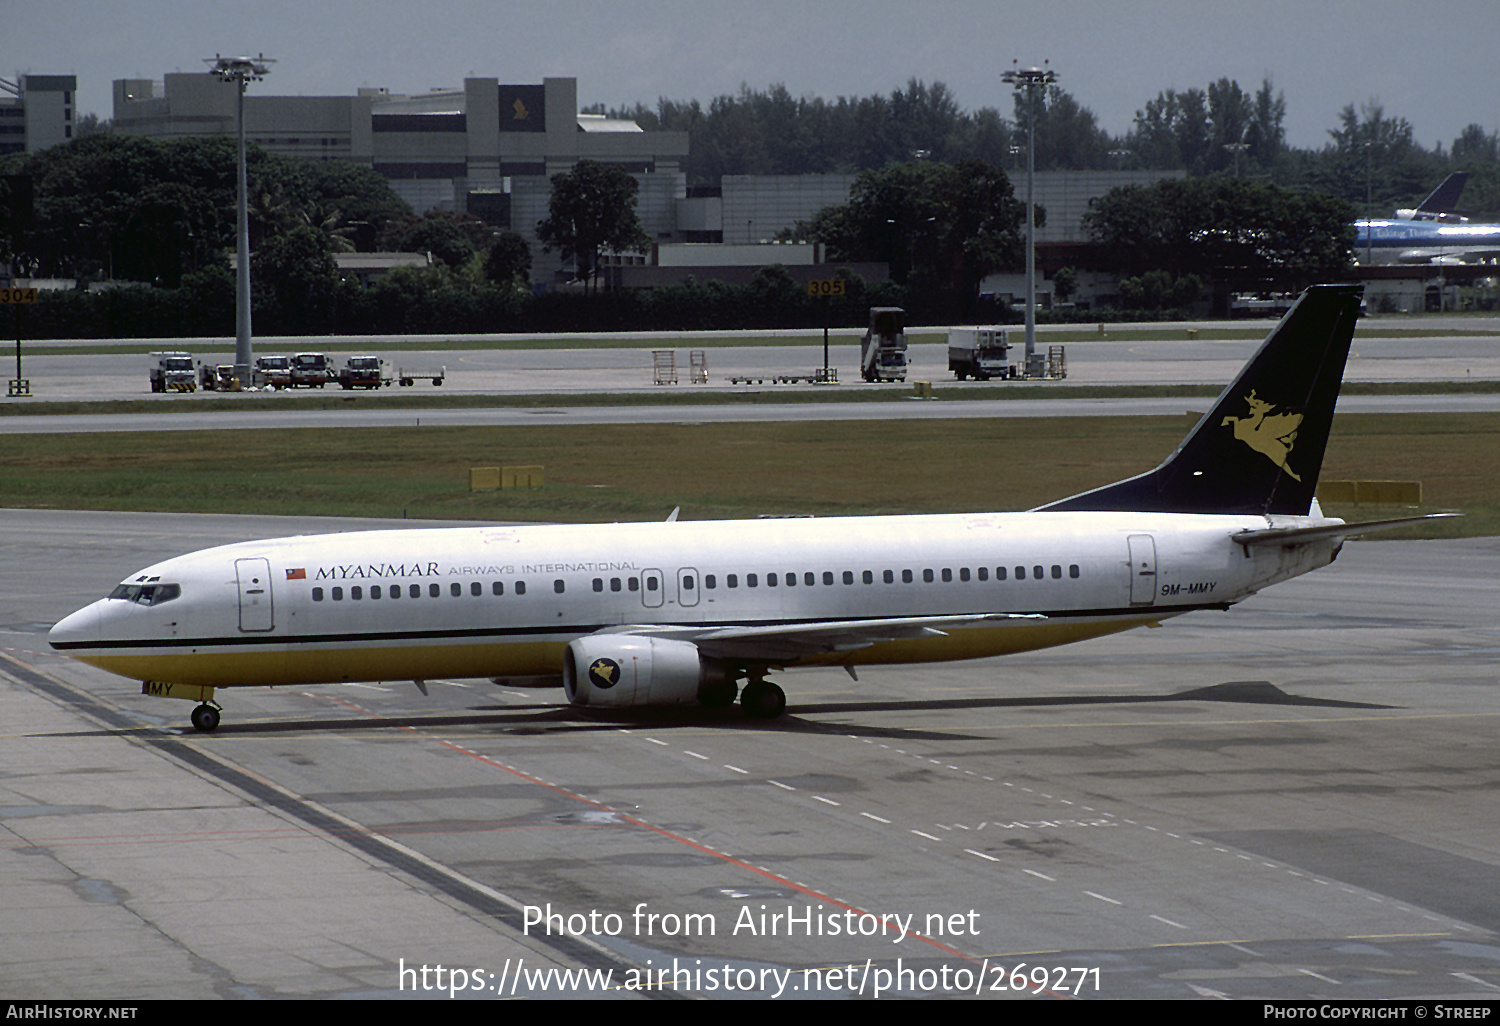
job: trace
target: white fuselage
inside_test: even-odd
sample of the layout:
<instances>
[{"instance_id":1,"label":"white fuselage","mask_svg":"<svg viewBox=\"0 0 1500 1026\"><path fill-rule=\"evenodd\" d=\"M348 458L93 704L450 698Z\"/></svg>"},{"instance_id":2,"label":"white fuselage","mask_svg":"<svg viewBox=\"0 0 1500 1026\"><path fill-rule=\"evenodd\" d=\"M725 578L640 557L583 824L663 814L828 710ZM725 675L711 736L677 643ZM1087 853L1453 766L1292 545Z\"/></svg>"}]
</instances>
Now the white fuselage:
<instances>
[{"instance_id":1,"label":"white fuselage","mask_svg":"<svg viewBox=\"0 0 1500 1026\"><path fill-rule=\"evenodd\" d=\"M49 640L69 655L137 680L221 687L460 677L556 677L570 640L631 625L737 628L976 614L1038 614L804 656L764 660L777 665L895 663L981 657L1052 646L1138 626L1195 609L1225 607L1266 586L1330 563L1337 542L1246 547L1233 540L1238 531L1335 523L1321 518L1149 513L1027 513L405 530L296 537L223 546L164 561L130 577L113 598L100 600L58 623Z\"/></svg>"}]
</instances>

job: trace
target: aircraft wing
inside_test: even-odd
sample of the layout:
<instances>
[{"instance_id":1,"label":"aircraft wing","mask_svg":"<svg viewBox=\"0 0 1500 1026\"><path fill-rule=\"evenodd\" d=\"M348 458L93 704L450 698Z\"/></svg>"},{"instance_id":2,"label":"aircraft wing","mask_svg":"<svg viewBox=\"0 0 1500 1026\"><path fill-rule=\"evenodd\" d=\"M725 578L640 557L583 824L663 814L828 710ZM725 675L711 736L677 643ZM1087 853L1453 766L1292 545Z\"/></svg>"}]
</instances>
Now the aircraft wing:
<instances>
[{"instance_id":1,"label":"aircraft wing","mask_svg":"<svg viewBox=\"0 0 1500 1026\"><path fill-rule=\"evenodd\" d=\"M1500 249L1493 245L1487 246L1455 246L1444 247L1422 246L1403 250L1398 253L1397 262L1404 264L1418 264L1431 263L1458 266L1468 264L1493 262L1500 258Z\"/></svg>"},{"instance_id":2,"label":"aircraft wing","mask_svg":"<svg viewBox=\"0 0 1500 1026\"><path fill-rule=\"evenodd\" d=\"M1042 614L1010 614L996 613L759 625L704 626L684 625L624 625L607 629L596 633L662 637L694 643L706 657L772 664L818 654L853 651L886 641L942 636L952 629L1023 619L1046 619Z\"/></svg>"}]
</instances>

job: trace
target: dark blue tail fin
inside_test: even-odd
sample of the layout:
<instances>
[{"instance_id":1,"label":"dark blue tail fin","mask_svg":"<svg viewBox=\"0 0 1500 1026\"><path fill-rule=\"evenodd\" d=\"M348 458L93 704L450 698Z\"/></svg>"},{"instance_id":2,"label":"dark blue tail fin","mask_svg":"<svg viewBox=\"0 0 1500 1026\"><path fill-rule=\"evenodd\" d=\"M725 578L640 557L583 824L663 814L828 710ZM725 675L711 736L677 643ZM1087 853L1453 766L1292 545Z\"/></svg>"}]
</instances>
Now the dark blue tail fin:
<instances>
[{"instance_id":1,"label":"dark blue tail fin","mask_svg":"<svg viewBox=\"0 0 1500 1026\"><path fill-rule=\"evenodd\" d=\"M1414 209L1413 220L1444 220L1447 214L1454 220L1458 220L1458 201L1469 176L1469 172L1453 172L1430 194Z\"/></svg>"},{"instance_id":2,"label":"dark blue tail fin","mask_svg":"<svg viewBox=\"0 0 1500 1026\"><path fill-rule=\"evenodd\" d=\"M1307 289L1239 374L1168 460L1151 472L1041 507L1045 511L1119 511L1307 515L1311 507L1357 316L1362 288L1358 285L1319 285Z\"/></svg>"}]
</instances>

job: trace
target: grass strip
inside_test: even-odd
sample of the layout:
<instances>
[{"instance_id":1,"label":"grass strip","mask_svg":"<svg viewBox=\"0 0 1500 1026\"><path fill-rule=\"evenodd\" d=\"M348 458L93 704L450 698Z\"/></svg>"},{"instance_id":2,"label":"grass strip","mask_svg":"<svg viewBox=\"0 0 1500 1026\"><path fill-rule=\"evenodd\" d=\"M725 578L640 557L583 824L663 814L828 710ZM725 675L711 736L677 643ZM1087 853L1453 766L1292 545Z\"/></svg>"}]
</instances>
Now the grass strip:
<instances>
[{"instance_id":1,"label":"grass strip","mask_svg":"<svg viewBox=\"0 0 1500 1026\"><path fill-rule=\"evenodd\" d=\"M765 513L831 515L1021 510L1146 470L1170 453L1190 424L1188 416L1115 418L998 418L990 420L794 421L757 424L385 428L13 435L0 456L0 501L12 507L567 522L657 519L679 505L686 520L748 517ZM1461 511L1465 517L1403 532L1408 537L1500 535L1500 478L1493 473L1494 453L1500 451L1500 414L1354 414L1336 418L1322 479L1420 480L1425 494L1421 508L1325 505L1326 512L1352 520L1440 511ZM471 467L542 464L547 482L541 490L469 492Z\"/></svg>"}]
</instances>

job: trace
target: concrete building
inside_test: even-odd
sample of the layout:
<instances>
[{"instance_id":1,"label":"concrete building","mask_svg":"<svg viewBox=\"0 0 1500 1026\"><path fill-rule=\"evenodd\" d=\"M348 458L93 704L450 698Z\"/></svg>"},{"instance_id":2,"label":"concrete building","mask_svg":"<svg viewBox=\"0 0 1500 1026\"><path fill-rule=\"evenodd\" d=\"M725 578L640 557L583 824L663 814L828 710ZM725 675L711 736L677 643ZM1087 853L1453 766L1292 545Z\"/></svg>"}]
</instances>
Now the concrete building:
<instances>
[{"instance_id":1,"label":"concrete building","mask_svg":"<svg viewBox=\"0 0 1500 1026\"><path fill-rule=\"evenodd\" d=\"M624 167L639 180L638 212L646 232L656 241L676 241L677 202L685 197L686 183L679 164L689 150L686 132L643 132L636 123L578 114L576 78L548 78L540 84L503 84L493 78L468 78L462 88L399 96L383 89L360 89L355 95L311 97L265 95L252 86L245 96L246 138L268 151L315 160L340 159L366 164L387 177L394 188L416 211L468 211L494 226L513 228L532 243L537 277L544 280L562 263L555 253L551 265L545 265L534 226L547 215L551 176L570 170L581 159ZM114 82L114 127L117 132L164 138L235 133L236 86L206 73L167 74L161 82L128 78Z\"/></svg>"},{"instance_id":2,"label":"concrete building","mask_svg":"<svg viewBox=\"0 0 1500 1026\"><path fill-rule=\"evenodd\" d=\"M495 78L467 78L461 87L405 96L367 87L352 95L312 97L270 95L265 82L251 86L245 97L246 137L268 151L315 160L341 159L362 163L382 173L415 211L467 211L491 225L518 231L532 247L534 280L550 284L571 277L560 254L543 254L534 226L547 216L552 177L587 159L622 167L634 175L640 186L637 211L654 249L645 256L625 254L608 260L617 284L642 286L693 277L744 280L771 262L796 268L794 276L820 275L802 251L771 246L770 240L827 207L847 203L856 175L725 176L717 186L688 186L680 167L689 150L686 132L645 132L634 122L578 113L576 78L547 78L540 84L505 85ZM165 138L235 133L236 86L204 72L167 74L161 82L128 78L114 82L114 129L118 132ZM1090 199L1120 185L1148 184L1175 172L1051 172L1036 175L1036 201L1047 209L1046 226L1038 231L1039 260L1044 272L1077 260L1071 254L1087 242L1081 220ZM1012 176L1018 196L1024 192L1024 177ZM1006 282L995 290L1014 292Z\"/></svg>"},{"instance_id":3,"label":"concrete building","mask_svg":"<svg viewBox=\"0 0 1500 1026\"><path fill-rule=\"evenodd\" d=\"M74 138L75 118L76 76L50 75L19 75L14 82L0 77L0 156L18 152L34 152Z\"/></svg>"}]
</instances>

